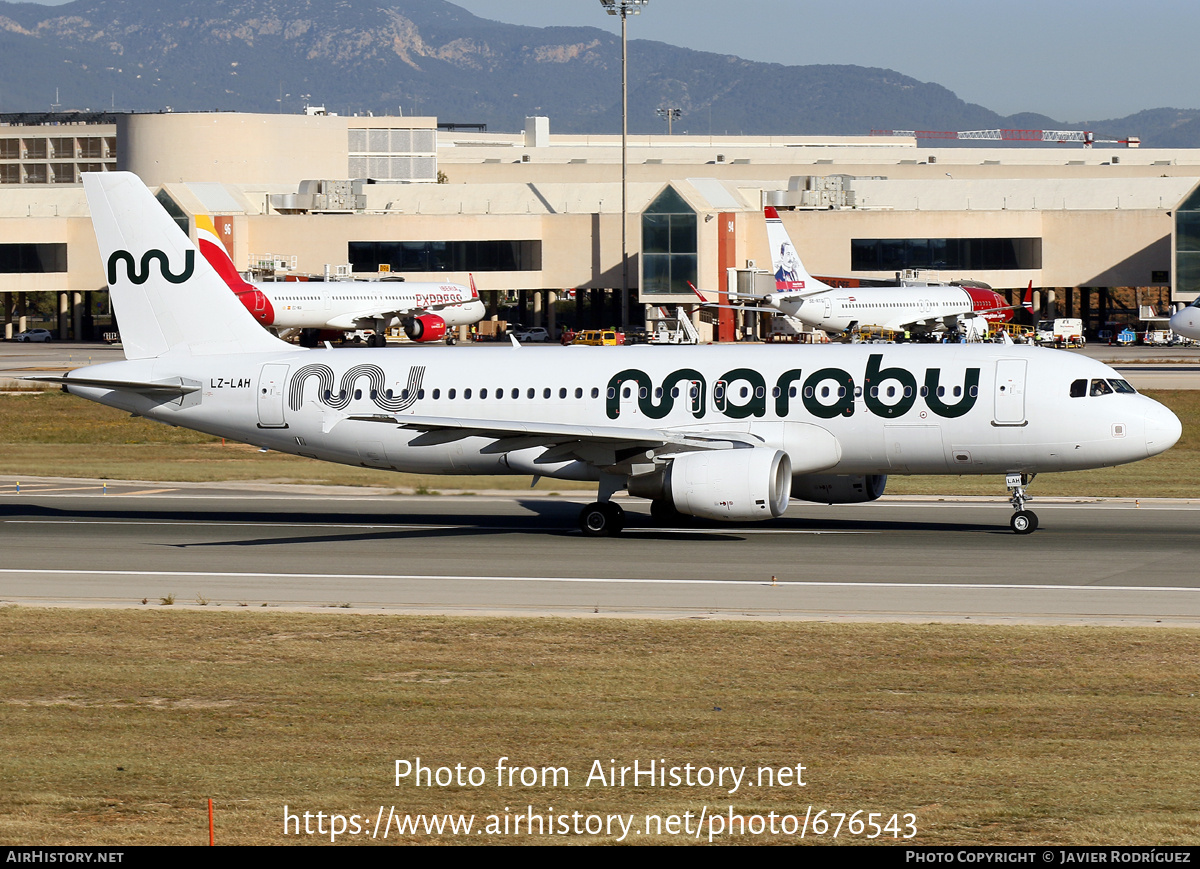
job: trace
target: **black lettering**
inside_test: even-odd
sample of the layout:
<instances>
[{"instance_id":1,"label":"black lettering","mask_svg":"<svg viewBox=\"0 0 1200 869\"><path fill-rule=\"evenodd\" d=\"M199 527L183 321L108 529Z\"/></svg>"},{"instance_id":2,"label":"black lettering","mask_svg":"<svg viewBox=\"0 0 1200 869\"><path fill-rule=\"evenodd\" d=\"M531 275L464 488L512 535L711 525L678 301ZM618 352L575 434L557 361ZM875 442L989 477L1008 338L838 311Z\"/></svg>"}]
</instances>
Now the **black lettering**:
<instances>
[{"instance_id":1,"label":"black lettering","mask_svg":"<svg viewBox=\"0 0 1200 869\"><path fill-rule=\"evenodd\" d=\"M894 367L881 370L879 366L883 357L882 354L870 354L863 383L864 402L869 410L878 416L889 418L901 417L911 409L916 400L916 378L906 370ZM877 394L880 384L889 379L898 380L902 386L901 399L894 404L889 405L880 400Z\"/></svg>"},{"instance_id":2,"label":"black lettering","mask_svg":"<svg viewBox=\"0 0 1200 869\"><path fill-rule=\"evenodd\" d=\"M854 412L854 381L849 373L837 368L824 368L809 376L805 382L802 398L805 408L814 416L824 419L830 419L840 416L851 417ZM838 400L830 405L821 404L816 393L818 384L827 380L833 380L838 384L839 390Z\"/></svg>"},{"instance_id":3,"label":"black lettering","mask_svg":"<svg viewBox=\"0 0 1200 869\"><path fill-rule=\"evenodd\" d=\"M934 368L926 371L925 384L927 392L925 402L932 412L944 418L955 418L960 417L969 411L974 405L977 399L980 368L966 368L962 398L956 403L952 405L944 403L938 395L940 376L941 369Z\"/></svg>"},{"instance_id":4,"label":"black lettering","mask_svg":"<svg viewBox=\"0 0 1200 869\"><path fill-rule=\"evenodd\" d=\"M120 250L110 255L108 262L107 276L109 285L115 284L117 280L117 263L125 262L125 272L129 282L135 285L144 284L150 277L150 262L156 259L159 263L159 271L163 278L172 284L182 284L193 275L195 251L190 249L185 251L184 271L177 275L171 271L169 261L165 252L157 249L149 249L142 255L140 269L136 268L133 256L128 251Z\"/></svg>"},{"instance_id":5,"label":"black lettering","mask_svg":"<svg viewBox=\"0 0 1200 869\"><path fill-rule=\"evenodd\" d=\"M691 368L677 370L668 375L663 381L661 398L656 401L651 380L646 373L637 369L626 369L613 376L608 383L606 398L606 414L610 420L619 418L621 385L632 379L638 386L638 404L640 412L649 418L657 420L664 418L672 411L674 403L673 388L682 381L683 395L690 400L690 413L698 420L705 415L706 380L701 373ZM691 395L694 383L698 384L695 397Z\"/></svg>"},{"instance_id":6,"label":"black lettering","mask_svg":"<svg viewBox=\"0 0 1200 869\"><path fill-rule=\"evenodd\" d=\"M759 372L749 368L736 368L724 374L720 380L726 385L719 395L714 390L714 406L716 410L733 419L743 419L751 416L762 417L766 414L765 380ZM750 398L743 406L730 403L730 385L740 380L750 383Z\"/></svg>"}]
</instances>

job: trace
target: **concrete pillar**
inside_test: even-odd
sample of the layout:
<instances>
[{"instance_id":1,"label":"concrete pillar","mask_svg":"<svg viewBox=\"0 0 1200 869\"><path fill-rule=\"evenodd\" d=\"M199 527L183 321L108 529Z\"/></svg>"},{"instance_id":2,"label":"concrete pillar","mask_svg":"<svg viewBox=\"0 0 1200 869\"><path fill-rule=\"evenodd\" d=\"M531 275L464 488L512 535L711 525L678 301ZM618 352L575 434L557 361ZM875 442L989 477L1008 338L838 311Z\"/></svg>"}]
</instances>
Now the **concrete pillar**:
<instances>
[{"instance_id":1,"label":"concrete pillar","mask_svg":"<svg viewBox=\"0 0 1200 869\"><path fill-rule=\"evenodd\" d=\"M532 296L532 326L543 326L543 290L533 290L531 294Z\"/></svg>"},{"instance_id":2,"label":"concrete pillar","mask_svg":"<svg viewBox=\"0 0 1200 869\"><path fill-rule=\"evenodd\" d=\"M604 297L604 290L596 288L589 291L590 296L589 301L589 321L585 326L589 328L600 328L604 317L604 313L602 304Z\"/></svg>"},{"instance_id":3,"label":"concrete pillar","mask_svg":"<svg viewBox=\"0 0 1200 869\"><path fill-rule=\"evenodd\" d=\"M65 292L59 292L58 316L57 318L58 340L66 340L69 335L70 318L69 311L69 295Z\"/></svg>"},{"instance_id":4,"label":"concrete pillar","mask_svg":"<svg viewBox=\"0 0 1200 869\"><path fill-rule=\"evenodd\" d=\"M93 291L85 291L83 294L82 336L88 340L92 340L96 338L93 311Z\"/></svg>"},{"instance_id":5,"label":"concrete pillar","mask_svg":"<svg viewBox=\"0 0 1200 869\"><path fill-rule=\"evenodd\" d=\"M1041 311L1041 298L1042 294L1040 289L1033 289L1031 297L1031 306L1030 314L1035 320L1038 318Z\"/></svg>"},{"instance_id":6,"label":"concrete pillar","mask_svg":"<svg viewBox=\"0 0 1200 869\"><path fill-rule=\"evenodd\" d=\"M25 291L18 294L18 332L23 332L27 331L27 299Z\"/></svg>"},{"instance_id":7,"label":"concrete pillar","mask_svg":"<svg viewBox=\"0 0 1200 869\"><path fill-rule=\"evenodd\" d=\"M557 328L556 305L558 300L557 293L551 289L546 292L546 317L547 323L546 328L553 340L556 336Z\"/></svg>"},{"instance_id":8,"label":"concrete pillar","mask_svg":"<svg viewBox=\"0 0 1200 869\"><path fill-rule=\"evenodd\" d=\"M1051 289L1046 290L1045 299L1045 316L1048 318L1056 318L1056 295L1055 291L1052 287Z\"/></svg>"},{"instance_id":9,"label":"concrete pillar","mask_svg":"<svg viewBox=\"0 0 1200 869\"><path fill-rule=\"evenodd\" d=\"M3 301L4 307L4 340L11 340L14 333L12 320L13 302L11 294L7 293L0 293L0 297Z\"/></svg>"},{"instance_id":10,"label":"concrete pillar","mask_svg":"<svg viewBox=\"0 0 1200 869\"><path fill-rule=\"evenodd\" d=\"M73 292L71 307L72 312L73 334L74 340L79 341L83 340L84 335L83 328L83 316L84 312L83 299L83 294L79 292Z\"/></svg>"}]
</instances>

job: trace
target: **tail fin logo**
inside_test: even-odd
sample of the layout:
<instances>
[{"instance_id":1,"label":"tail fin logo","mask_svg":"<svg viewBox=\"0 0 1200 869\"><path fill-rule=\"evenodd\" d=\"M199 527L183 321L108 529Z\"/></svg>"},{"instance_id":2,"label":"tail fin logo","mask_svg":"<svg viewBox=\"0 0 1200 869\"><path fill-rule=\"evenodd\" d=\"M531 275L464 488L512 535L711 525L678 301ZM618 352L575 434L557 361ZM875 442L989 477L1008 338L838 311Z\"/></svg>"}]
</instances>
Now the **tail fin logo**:
<instances>
[{"instance_id":1,"label":"tail fin logo","mask_svg":"<svg viewBox=\"0 0 1200 869\"><path fill-rule=\"evenodd\" d=\"M795 249L789 241L785 241L781 246L777 260L776 276L776 284L777 290L800 290L805 288L805 282L802 278L805 273L799 256Z\"/></svg>"},{"instance_id":2,"label":"tail fin logo","mask_svg":"<svg viewBox=\"0 0 1200 869\"><path fill-rule=\"evenodd\" d=\"M117 263L124 261L127 279L134 285L144 284L150 278L150 261L158 260L160 273L164 279L173 284L183 284L193 275L195 263L195 252L191 249L185 251L185 261L183 273L177 275L171 271L170 264L166 253L157 249L149 249L142 255L139 269L132 254L124 250L115 251L110 255L107 265L107 278L110 285L115 284L117 280Z\"/></svg>"}]
</instances>

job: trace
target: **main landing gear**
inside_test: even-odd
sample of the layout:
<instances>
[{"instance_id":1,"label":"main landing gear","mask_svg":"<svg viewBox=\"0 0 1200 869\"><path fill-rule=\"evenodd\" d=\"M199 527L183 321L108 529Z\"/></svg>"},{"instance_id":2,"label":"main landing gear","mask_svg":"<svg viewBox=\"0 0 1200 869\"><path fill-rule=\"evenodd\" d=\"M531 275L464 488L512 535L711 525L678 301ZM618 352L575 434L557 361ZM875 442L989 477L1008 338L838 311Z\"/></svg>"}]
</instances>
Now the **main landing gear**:
<instances>
[{"instance_id":1,"label":"main landing gear","mask_svg":"<svg viewBox=\"0 0 1200 869\"><path fill-rule=\"evenodd\" d=\"M586 506L581 510L578 521L580 529L585 536L594 537L618 536L624 528L624 511L619 505L611 501L611 495L625 487L626 483L624 476L601 474L597 501Z\"/></svg>"},{"instance_id":2,"label":"main landing gear","mask_svg":"<svg viewBox=\"0 0 1200 869\"><path fill-rule=\"evenodd\" d=\"M620 506L611 501L592 503L583 508L579 517L579 526L584 535L592 537L615 536L619 535L624 527L624 511Z\"/></svg>"},{"instance_id":3,"label":"main landing gear","mask_svg":"<svg viewBox=\"0 0 1200 869\"><path fill-rule=\"evenodd\" d=\"M1007 474L1006 479L1006 484L1011 496L1010 501L1015 511L1010 519L1010 526L1014 533L1023 535L1033 533L1038 527L1038 517L1034 512L1025 509L1025 504L1028 498L1024 488L1034 479L1035 475L1029 474Z\"/></svg>"}]
</instances>

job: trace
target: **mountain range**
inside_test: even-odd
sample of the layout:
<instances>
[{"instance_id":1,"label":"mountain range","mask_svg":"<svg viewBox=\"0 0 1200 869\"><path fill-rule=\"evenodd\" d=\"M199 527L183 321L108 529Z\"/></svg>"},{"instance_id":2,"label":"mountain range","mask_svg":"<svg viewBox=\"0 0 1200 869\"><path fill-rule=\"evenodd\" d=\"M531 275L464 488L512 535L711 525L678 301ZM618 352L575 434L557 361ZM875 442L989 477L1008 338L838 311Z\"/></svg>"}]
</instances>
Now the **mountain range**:
<instances>
[{"instance_id":1,"label":"mountain range","mask_svg":"<svg viewBox=\"0 0 1200 869\"><path fill-rule=\"evenodd\" d=\"M596 27L522 27L482 19L444 0L181 0L168 4L150 0L77 0L61 6L0 2L0 113L76 109L131 111L188 111L299 112L307 102L341 113L436 115L442 122L485 123L491 131L519 131L526 115L547 115L558 133L610 133L620 129L620 38ZM671 106L683 110L674 131L696 134L865 135L873 129L962 130L998 128L1094 130L1099 140L1137 135L1147 147L1200 147L1200 110L1156 108L1118 119L1063 121L1029 113L1005 116L963 101L942 85L924 83L890 70L849 65L783 66L636 39L629 41L629 126L635 135L666 132L656 108Z\"/></svg>"}]
</instances>

